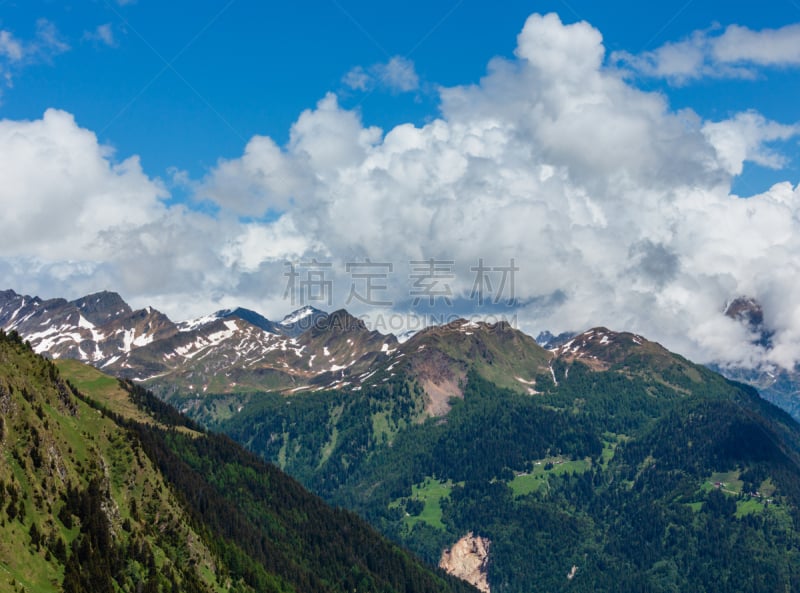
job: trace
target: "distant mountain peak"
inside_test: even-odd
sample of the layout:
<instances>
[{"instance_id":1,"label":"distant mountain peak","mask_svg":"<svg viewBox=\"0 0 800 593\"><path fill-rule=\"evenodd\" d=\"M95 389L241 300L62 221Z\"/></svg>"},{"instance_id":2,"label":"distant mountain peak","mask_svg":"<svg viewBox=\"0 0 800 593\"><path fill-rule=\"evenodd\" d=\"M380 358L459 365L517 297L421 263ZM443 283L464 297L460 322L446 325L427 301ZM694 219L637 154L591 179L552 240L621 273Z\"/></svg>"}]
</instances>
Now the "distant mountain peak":
<instances>
[{"instance_id":1,"label":"distant mountain peak","mask_svg":"<svg viewBox=\"0 0 800 593\"><path fill-rule=\"evenodd\" d=\"M302 320L314 315L316 313L324 313L324 312L311 306L305 306L285 316L283 320L279 324L283 326L287 326L295 324Z\"/></svg>"},{"instance_id":2,"label":"distant mountain peak","mask_svg":"<svg viewBox=\"0 0 800 593\"><path fill-rule=\"evenodd\" d=\"M181 332L188 332L199 330L220 320L236 318L244 321L268 333L277 334L281 333L280 329L277 324L271 321L262 315L254 311L240 307L232 309L222 309L208 315L178 323L178 327Z\"/></svg>"},{"instance_id":3,"label":"distant mountain peak","mask_svg":"<svg viewBox=\"0 0 800 593\"><path fill-rule=\"evenodd\" d=\"M112 320L120 316L129 314L133 311L117 292L103 291L85 296L68 303L78 308L82 315L94 325L99 325Z\"/></svg>"},{"instance_id":4,"label":"distant mountain peak","mask_svg":"<svg viewBox=\"0 0 800 593\"><path fill-rule=\"evenodd\" d=\"M406 342L421 331L417 329L410 329L395 335L399 343L402 344Z\"/></svg>"},{"instance_id":5,"label":"distant mountain peak","mask_svg":"<svg viewBox=\"0 0 800 593\"><path fill-rule=\"evenodd\" d=\"M346 332L370 332L363 320L354 316L344 309L339 309L328 315L312 328L316 333L335 332L339 333Z\"/></svg>"},{"instance_id":6,"label":"distant mountain peak","mask_svg":"<svg viewBox=\"0 0 800 593\"><path fill-rule=\"evenodd\" d=\"M605 370L611 365L625 359L632 349L637 348L650 343L640 335L627 332L616 332L603 327L595 327L575 336L561 345L551 350L556 357L569 361L580 360L595 370Z\"/></svg>"},{"instance_id":7,"label":"distant mountain peak","mask_svg":"<svg viewBox=\"0 0 800 593\"><path fill-rule=\"evenodd\" d=\"M561 346L577 335L575 332L563 332L555 336L551 331L546 330L541 332L536 336L535 341L544 348L549 350L553 350Z\"/></svg>"},{"instance_id":8,"label":"distant mountain peak","mask_svg":"<svg viewBox=\"0 0 800 593\"><path fill-rule=\"evenodd\" d=\"M442 324L431 325L420 330L415 333L416 336L457 334L472 335L477 332L497 332L516 331L509 323L502 321L491 323L485 321L459 318Z\"/></svg>"},{"instance_id":9,"label":"distant mountain peak","mask_svg":"<svg viewBox=\"0 0 800 593\"><path fill-rule=\"evenodd\" d=\"M0 303L11 300L15 299L22 296L16 293L13 289L0 290Z\"/></svg>"},{"instance_id":10,"label":"distant mountain peak","mask_svg":"<svg viewBox=\"0 0 800 593\"><path fill-rule=\"evenodd\" d=\"M285 316L283 320L277 324L280 328L281 332L290 337L297 337L321 323L328 317L328 313L309 305L306 305Z\"/></svg>"},{"instance_id":11,"label":"distant mountain peak","mask_svg":"<svg viewBox=\"0 0 800 593\"><path fill-rule=\"evenodd\" d=\"M774 332L767 328L764 319L764 311L760 303L754 297L739 296L726 303L724 310L724 314L728 317L737 321L743 324L752 332L757 335L752 341L753 344L762 346L768 349L772 347L772 339Z\"/></svg>"},{"instance_id":12,"label":"distant mountain peak","mask_svg":"<svg viewBox=\"0 0 800 593\"><path fill-rule=\"evenodd\" d=\"M116 292L106 290L84 296L69 302L81 309L91 309L100 307L119 306L124 306L129 307L122 297Z\"/></svg>"},{"instance_id":13,"label":"distant mountain peak","mask_svg":"<svg viewBox=\"0 0 800 593\"><path fill-rule=\"evenodd\" d=\"M752 327L757 327L764 323L763 309L758 301L751 297L739 296L726 303L724 310L724 314L729 317L736 320L743 321Z\"/></svg>"},{"instance_id":14,"label":"distant mountain peak","mask_svg":"<svg viewBox=\"0 0 800 593\"><path fill-rule=\"evenodd\" d=\"M219 317L222 318L236 317L245 321L261 329L270 333L279 333L279 329L277 328L277 324L271 321L262 315L254 311L240 307L238 307L232 310L225 310L218 313Z\"/></svg>"},{"instance_id":15,"label":"distant mountain peak","mask_svg":"<svg viewBox=\"0 0 800 593\"><path fill-rule=\"evenodd\" d=\"M174 325L166 316L150 307L135 311L116 292L104 291L85 296L69 302L61 298L45 300L18 295L12 291L5 291L0 302L0 326L8 330L14 329L31 342L36 352L43 353L52 358L73 358L101 365L134 349L171 335L177 330Z\"/></svg>"},{"instance_id":16,"label":"distant mountain peak","mask_svg":"<svg viewBox=\"0 0 800 593\"><path fill-rule=\"evenodd\" d=\"M462 397L464 385L470 370L499 386L527 393L534 393L536 375L547 372L552 354L543 349L530 337L506 322L494 323L460 318L445 324L429 326L419 331L398 346L396 353L389 353L389 358L384 362L385 372L371 375L364 381L381 382L395 374L404 373L418 382L425 394L425 413L434 416L445 416L450 408L450 399Z\"/></svg>"}]
</instances>

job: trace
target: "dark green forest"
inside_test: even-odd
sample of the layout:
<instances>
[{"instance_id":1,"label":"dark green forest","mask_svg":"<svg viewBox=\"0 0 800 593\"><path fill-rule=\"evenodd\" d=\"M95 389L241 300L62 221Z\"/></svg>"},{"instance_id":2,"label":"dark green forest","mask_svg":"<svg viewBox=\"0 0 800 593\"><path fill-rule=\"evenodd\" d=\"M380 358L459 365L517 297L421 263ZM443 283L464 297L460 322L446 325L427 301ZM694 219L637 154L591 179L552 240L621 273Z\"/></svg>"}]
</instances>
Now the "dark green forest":
<instances>
[{"instance_id":1,"label":"dark green forest","mask_svg":"<svg viewBox=\"0 0 800 593\"><path fill-rule=\"evenodd\" d=\"M800 431L795 421L751 390L679 358L660 360L632 356L604 371L595 371L580 362L553 364L558 383L541 375L537 380L538 396L501 389L472 372L447 416L417 421L422 390L402 376L366 393L322 392L294 397L264 394L238 415L216 427L287 470L331 502L355 510L383 532L435 564L443 550L469 531L492 540L489 579L493 591L750 591L782 591L800 588L800 538L797 531L800 503Z\"/></svg>"}]
</instances>

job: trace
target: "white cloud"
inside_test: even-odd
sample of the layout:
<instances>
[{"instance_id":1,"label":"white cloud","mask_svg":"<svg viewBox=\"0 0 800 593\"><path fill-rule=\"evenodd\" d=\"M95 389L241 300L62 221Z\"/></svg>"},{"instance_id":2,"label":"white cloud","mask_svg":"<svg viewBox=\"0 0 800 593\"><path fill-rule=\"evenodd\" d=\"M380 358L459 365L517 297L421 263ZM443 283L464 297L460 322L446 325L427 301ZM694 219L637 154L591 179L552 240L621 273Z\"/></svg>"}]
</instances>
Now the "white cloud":
<instances>
[{"instance_id":1,"label":"white cloud","mask_svg":"<svg viewBox=\"0 0 800 593\"><path fill-rule=\"evenodd\" d=\"M100 24L94 31L85 31L82 37L83 40L103 44L110 47L116 47L117 44L111 23Z\"/></svg>"},{"instance_id":2,"label":"white cloud","mask_svg":"<svg viewBox=\"0 0 800 593\"><path fill-rule=\"evenodd\" d=\"M787 140L800 134L800 124L792 125L783 125L769 121L756 112L750 111L736 115L731 119L719 122L710 122L704 125L703 131L709 141L715 148L722 163L732 175L740 175L745 161L750 161L769 168L779 169L786 164L786 157L770 148L766 143L783 140Z\"/></svg>"},{"instance_id":3,"label":"white cloud","mask_svg":"<svg viewBox=\"0 0 800 593\"><path fill-rule=\"evenodd\" d=\"M297 163L288 158L270 138L257 136L249 141L241 158L219 162L212 177L208 179L201 191L202 197L210 199L225 208L245 216L262 216L268 209L283 210L288 208L293 197L301 194L313 181L303 176L304 170L302 163Z\"/></svg>"},{"instance_id":4,"label":"white cloud","mask_svg":"<svg viewBox=\"0 0 800 593\"><path fill-rule=\"evenodd\" d=\"M109 148L99 145L94 134L78 127L71 115L62 111L48 110L40 121L0 121L0 202L4 211L0 248L6 256L35 256L44 260L79 259L88 254L98 259L103 257L102 234L114 229L147 223L163 209L158 199L166 196L163 189L144 175L136 156L118 163L111 162L112 153Z\"/></svg>"},{"instance_id":5,"label":"white cloud","mask_svg":"<svg viewBox=\"0 0 800 593\"><path fill-rule=\"evenodd\" d=\"M36 32L34 38L30 40L20 40L9 30L0 30L0 72L9 87L13 85L13 78L19 71L32 64L51 61L53 57L69 51L70 47L61 37L55 25L46 19L39 19L36 24Z\"/></svg>"},{"instance_id":6,"label":"white cloud","mask_svg":"<svg viewBox=\"0 0 800 593\"><path fill-rule=\"evenodd\" d=\"M354 90L367 91L372 82L372 78L365 70L362 66L356 66L345 75L342 80L345 85Z\"/></svg>"},{"instance_id":7,"label":"white cloud","mask_svg":"<svg viewBox=\"0 0 800 593\"><path fill-rule=\"evenodd\" d=\"M695 357L751 362L767 355L747 343L747 330L721 314L725 301L742 293L767 301L773 290L789 290L796 267L798 206L781 186L748 201L729 194L731 182L746 160L779 168L783 157L768 148L768 142L797 136L798 128L774 123L751 111L722 122L703 122L694 112L672 112L661 94L641 92L602 66L605 52L599 32L584 22L564 26L555 15L533 15L518 38L517 60L494 60L481 84L442 90L442 118L424 126L400 125L382 136L367 132L353 114L334 106L332 98L301 117L292 132L295 139L302 132L302 155L295 140L277 153L286 172L306 168L301 178L312 179L287 215L299 235L320 241L316 252L329 253L335 262L354 257L393 262L402 276L410 259L444 257L473 266L480 257L499 266L513 257L520 267L517 297L532 304L521 312L530 329L576 329L599 323L643 332ZM764 277L772 259L785 267L770 287L754 278ZM452 281L453 292L470 290L473 279L467 272ZM408 298L408 286L399 281L395 300ZM309 158L316 151L339 156L334 160ZM208 183L220 182L226 170L212 174ZM316 118L326 121L324 128L305 124ZM251 153L225 164L245 163ZM215 191L225 195L225 184L217 183ZM737 349L729 346L735 337L741 344Z\"/></svg>"},{"instance_id":8,"label":"white cloud","mask_svg":"<svg viewBox=\"0 0 800 593\"><path fill-rule=\"evenodd\" d=\"M304 252L315 245L296 232L289 218L274 223L243 223L226 211L215 218L180 206L167 207L163 200L170 196L161 182L144 174L136 156L117 161L112 148L99 144L94 133L79 126L68 112L50 109L41 119L30 121L0 120L0 269L6 286L31 294L74 297L105 288L119 291L135 305L154 304L179 319L238 303L258 309L274 306L269 299L279 300L284 290L275 281L283 272L283 257ZM172 183L190 185L185 175L174 170ZM272 268L264 260L281 257Z\"/></svg>"},{"instance_id":9,"label":"white cloud","mask_svg":"<svg viewBox=\"0 0 800 593\"><path fill-rule=\"evenodd\" d=\"M419 78L415 70L413 62L406 58L399 56L395 56L389 60L386 64L379 64L377 68L377 75L380 79L382 84L395 91L402 92L409 92L419 89Z\"/></svg>"},{"instance_id":10,"label":"white cloud","mask_svg":"<svg viewBox=\"0 0 800 593\"><path fill-rule=\"evenodd\" d=\"M684 84L697 78L754 78L757 74L757 67L800 67L800 24L793 24L777 29L766 29L759 31L736 25L729 26L722 32L719 28L697 31L681 42L669 42L655 50L635 55L624 51L614 52L610 60L644 76L669 79L674 84Z\"/></svg>"},{"instance_id":11,"label":"white cloud","mask_svg":"<svg viewBox=\"0 0 800 593\"><path fill-rule=\"evenodd\" d=\"M350 70L343 78L343 83L353 90L366 91L376 88L384 88L396 93L403 92L410 92L418 90L420 86L420 80L412 61L402 56L394 56L388 62L375 64L366 69L361 66L357 66Z\"/></svg>"},{"instance_id":12,"label":"white cloud","mask_svg":"<svg viewBox=\"0 0 800 593\"><path fill-rule=\"evenodd\" d=\"M479 257L489 266L518 265L515 296L524 304L517 313L527 332L573 330L598 325L639 332L699 361L794 363L800 351L800 191L793 183L778 184L763 194L745 199L730 195L731 182L747 159L778 168L783 159L768 143L797 136L798 130L748 111L721 122L705 122L690 111L673 111L661 94L639 91L618 72L603 67L605 52L600 33L585 22L565 26L555 15L533 15L519 35L515 59L494 59L481 83L441 90L441 117L420 127L405 123L385 132L362 123L359 112L344 110L332 94L299 116L284 147L264 135L252 137L240 158L221 160L197 186L197 198L213 201L221 209L215 218L164 204L162 184L143 175L134 157L120 162L66 114L52 111L36 122L1 122L0 136L0 202L9 212L0 221L0 270L15 289L73 296L102 287L116 288L136 304L152 303L178 318L240 303L275 317L287 312L285 262L331 262L335 289L334 306L342 306L352 284L344 263L355 260L394 263L386 296L404 311L410 299L409 261L430 258L453 260L455 277L448 280L454 296L468 298ZM741 294L760 300L776 346L770 353L749 343L748 329L723 315L724 303ZM284 213L274 222L262 216L269 211Z\"/></svg>"},{"instance_id":13,"label":"white cloud","mask_svg":"<svg viewBox=\"0 0 800 593\"><path fill-rule=\"evenodd\" d=\"M36 59L46 61L57 55L61 54L70 50L70 46L63 40L55 24L45 19L38 19L36 27L36 36L34 42L27 48L27 53Z\"/></svg>"},{"instance_id":14,"label":"white cloud","mask_svg":"<svg viewBox=\"0 0 800 593\"><path fill-rule=\"evenodd\" d=\"M713 56L716 62L729 64L742 63L746 64L750 63L763 66L800 66L800 24L793 24L777 29L767 29L759 31L754 31L745 27L734 25L729 26L721 36L713 40L712 45Z\"/></svg>"},{"instance_id":15,"label":"white cloud","mask_svg":"<svg viewBox=\"0 0 800 593\"><path fill-rule=\"evenodd\" d=\"M0 56L3 56L12 62L16 62L21 60L24 54L23 48L21 42L15 38L11 32L4 30L0 31Z\"/></svg>"},{"instance_id":16,"label":"white cloud","mask_svg":"<svg viewBox=\"0 0 800 593\"><path fill-rule=\"evenodd\" d=\"M334 95L329 94L319 102L315 110L305 110L291 128L289 145L285 151L268 137L255 136L248 143L241 158L221 161L200 189L200 195L240 215L260 216L269 210L284 210L293 205L298 205L314 193L314 187L337 176L343 168L362 161L369 147L381 137L379 128L362 128L356 113L341 110Z\"/></svg>"}]
</instances>

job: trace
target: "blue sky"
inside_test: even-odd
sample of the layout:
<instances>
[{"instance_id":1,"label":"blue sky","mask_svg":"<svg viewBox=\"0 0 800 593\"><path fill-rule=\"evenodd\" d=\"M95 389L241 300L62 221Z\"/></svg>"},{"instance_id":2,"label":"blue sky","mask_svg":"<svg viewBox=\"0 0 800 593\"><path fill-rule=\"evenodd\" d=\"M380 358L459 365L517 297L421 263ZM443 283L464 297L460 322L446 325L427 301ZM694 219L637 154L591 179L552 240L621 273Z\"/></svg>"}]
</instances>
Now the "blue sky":
<instances>
[{"instance_id":1,"label":"blue sky","mask_svg":"<svg viewBox=\"0 0 800 593\"><path fill-rule=\"evenodd\" d=\"M478 82L492 56L512 56L517 34L529 13L558 12L564 21L586 20L601 31L608 52L622 50L637 54L717 25L741 24L754 29L777 28L800 20L800 2L779 0L759 4L700 1L657 3L571 1L510 1L497 8L478 1L381 3L346 0L282 3L235 0L193 2L111 1L54 2L49 0L5 1L0 6L0 27L24 42L35 38L37 21L47 19L70 50L19 67L13 74L13 87L3 89L0 117L18 119L40 117L47 108L56 107L74 114L79 124L96 132L101 142L115 147L120 155L140 154L147 174L165 177L172 166L201 177L220 157L235 157L253 134L266 134L283 143L296 116L330 91L339 91L342 106L361 109L365 122L386 129L401 122L423 123L438 115L436 87ZM647 86L666 92L675 108L690 107L706 118L721 119L733 112L755 107L770 120L797 121L800 78L793 69L775 68L753 80L699 82L676 87L660 81L646 81ZM382 89L368 93L349 90L341 80L350 69L386 61L395 55L411 59L421 80L421 87L405 94ZM781 175L749 165L741 188L760 190ZM111 36L105 41L95 34L104 25ZM794 155L790 167L796 180L800 165Z\"/></svg>"},{"instance_id":2,"label":"blue sky","mask_svg":"<svg viewBox=\"0 0 800 593\"><path fill-rule=\"evenodd\" d=\"M329 263L334 294L329 309L346 305L362 315L413 313L414 260L453 261L450 312L481 311L470 297L478 261L495 270L517 267L512 313L525 332L579 330L598 325L641 333L697 360L736 364L793 366L800 354L800 1L778 0L757 4L694 0L657 4L568 0L504 2L501 10L473 0L393 4L346 0L285 3L227 0L157 3L150 0L0 1L0 287L34 295L73 298L104 289L118 291L135 306L153 305L179 320L225 307L246 306L274 318L288 313L286 263ZM751 329L724 315L725 303L741 295L759 300L774 341L770 349L753 343ZM346 265L371 261L390 271L379 299L391 306L348 300L355 278Z\"/></svg>"}]
</instances>

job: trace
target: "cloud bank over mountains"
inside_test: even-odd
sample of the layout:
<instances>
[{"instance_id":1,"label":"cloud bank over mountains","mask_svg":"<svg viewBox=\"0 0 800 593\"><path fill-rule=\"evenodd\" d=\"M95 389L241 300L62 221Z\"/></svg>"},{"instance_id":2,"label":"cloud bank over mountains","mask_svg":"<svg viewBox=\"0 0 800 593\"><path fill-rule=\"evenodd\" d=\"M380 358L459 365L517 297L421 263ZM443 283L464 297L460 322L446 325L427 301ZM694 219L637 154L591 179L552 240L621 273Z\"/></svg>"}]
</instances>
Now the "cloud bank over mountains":
<instances>
[{"instance_id":1,"label":"cloud bank over mountains","mask_svg":"<svg viewBox=\"0 0 800 593\"><path fill-rule=\"evenodd\" d=\"M694 359L751 365L767 362L792 367L800 358L800 192L796 179L776 185L761 195L740 197L730 191L746 160L779 169L786 159L770 143L794 139L800 132L798 122L773 122L751 110L722 121L704 121L690 110L673 110L663 95L638 89L620 62L647 74L688 78L707 75L700 66L670 67L667 48L639 56L607 56L600 32L584 21L565 26L555 14L530 16L518 38L514 59L494 58L478 84L440 89L441 115L420 128L407 123L385 131L365 124L357 111L344 110L332 93L298 116L283 147L267 136L253 136L239 158L220 160L204 179L194 181L190 202L171 200L168 185L144 174L136 156L120 159L64 111L50 110L39 121L0 121L1 272L8 288L49 296L73 297L103 288L115 289L135 304L153 304L178 319L227 305L250 306L275 317L288 311L286 261L326 261L337 284L334 306L342 306L352 284L345 263L368 260L394 264L380 295L404 310L409 300L409 261L431 259L454 261L460 271L483 261L490 266L516 265L515 289L519 326L529 332L575 330L597 325L638 332ZM795 28L758 32L730 27L712 41L685 41L733 67L797 62L780 51ZM725 303L741 294L760 301L775 347L765 352L750 328L723 315ZM470 294L475 275L459 273L447 282L454 296ZM752 36L769 40L775 53L746 52Z\"/></svg>"}]
</instances>

